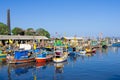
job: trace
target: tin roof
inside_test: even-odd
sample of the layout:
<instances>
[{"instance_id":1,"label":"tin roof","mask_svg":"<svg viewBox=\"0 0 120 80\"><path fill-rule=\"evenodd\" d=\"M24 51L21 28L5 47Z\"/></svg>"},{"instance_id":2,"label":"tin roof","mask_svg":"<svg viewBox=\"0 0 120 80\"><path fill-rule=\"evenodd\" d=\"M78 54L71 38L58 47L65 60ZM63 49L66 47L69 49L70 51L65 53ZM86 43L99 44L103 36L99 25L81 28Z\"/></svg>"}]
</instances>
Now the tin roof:
<instances>
[{"instance_id":1,"label":"tin roof","mask_svg":"<svg viewBox=\"0 0 120 80\"><path fill-rule=\"evenodd\" d=\"M0 35L0 40L12 39L19 40L17 39L21 40L25 40L38 39L49 39L47 37L43 36L32 36L20 35Z\"/></svg>"}]
</instances>

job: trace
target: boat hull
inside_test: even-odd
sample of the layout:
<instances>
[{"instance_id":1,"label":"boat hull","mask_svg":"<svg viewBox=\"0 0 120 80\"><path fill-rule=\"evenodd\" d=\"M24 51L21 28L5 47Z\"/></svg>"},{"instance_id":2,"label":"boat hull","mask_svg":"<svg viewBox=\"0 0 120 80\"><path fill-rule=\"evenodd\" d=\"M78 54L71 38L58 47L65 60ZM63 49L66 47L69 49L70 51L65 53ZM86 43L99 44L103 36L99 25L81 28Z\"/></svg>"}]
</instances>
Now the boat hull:
<instances>
[{"instance_id":1,"label":"boat hull","mask_svg":"<svg viewBox=\"0 0 120 80\"><path fill-rule=\"evenodd\" d=\"M85 51L80 51L80 54L85 54L87 52Z\"/></svg>"},{"instance_id":2,"label":"boat hull","mask_svg":"<svg viewBox=\"0 0 120 80\"><path fill-rule=\"evenodd\" d=\"M19 60L15 59L11 60L7 60L8 63L27 63L35 61L35 58L30 58L28 59Z\"/></svg>"},{"instance_id":3,"label":"boat hull","mask_svg":"<svg viewBox=\"0 0 120 80\"><path fill-rule=\"evenodd\" d=\"M0 57L6 57L7 54L0 54Z\"/></svg>"},{"instance_id":4,"label":"boat hull","mask_svg":"<svg viewBox=\"0 0 120 80\"><path fill-rule=\"evenodd\" d=\"M66 59L60 58L53 58L53 62L59 63L62 62L67 61L67 57Z\"/></svg>"},{"instance_id":5,"label":"boat hull","mask_svg":"<svg viewBox=\"0 0 120 80\"><path fill-rule=\"evenodd\" d=\"M46 62L46 58L36 58L36 62L38 63L42 62Z\"/></svg>"},{"instance_id":6,"label":"boat hull","mask_svg":"<svg viewBox=\"0 0 120 80\"><path fill-rule=\"evenodd\" d=\"M63 56L58 58L56 57L53 58L53 62L57 62L57 63L66 61L68 56L68 55L67 51L66 54L65 52Z\"/></svg>"}]
</instances>

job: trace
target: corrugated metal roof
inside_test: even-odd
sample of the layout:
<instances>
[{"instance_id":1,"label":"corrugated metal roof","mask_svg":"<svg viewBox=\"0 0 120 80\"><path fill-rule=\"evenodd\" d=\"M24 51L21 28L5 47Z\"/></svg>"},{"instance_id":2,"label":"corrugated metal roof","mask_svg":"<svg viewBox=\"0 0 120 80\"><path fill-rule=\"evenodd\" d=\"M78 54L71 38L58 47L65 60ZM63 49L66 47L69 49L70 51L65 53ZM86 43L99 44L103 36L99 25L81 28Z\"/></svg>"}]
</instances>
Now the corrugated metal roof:
<instances>
[{"instance_id":1,"label":"corrugated metal roof","mask_svg":"<svg viewBox=\"0 0 120 80\"><path fill-rule=\"evenodd\" d=\"M38 39L49 39L47 37L43 36L28 36L16 35L0 35L0 40L12 39L15 40L13 39L17 40L20 39L21 40L25 40Z\"/></svg>"},{"instance_id":2,"label":"corrugated metal roof","mask_svg":"<svg viewBox=\"0 0 120 80\"><path fill-rule=\"evenodd\" d=\"M79 37L63 37L66 39L83 39L85 38Z\"/></svg>"}]
</instances>

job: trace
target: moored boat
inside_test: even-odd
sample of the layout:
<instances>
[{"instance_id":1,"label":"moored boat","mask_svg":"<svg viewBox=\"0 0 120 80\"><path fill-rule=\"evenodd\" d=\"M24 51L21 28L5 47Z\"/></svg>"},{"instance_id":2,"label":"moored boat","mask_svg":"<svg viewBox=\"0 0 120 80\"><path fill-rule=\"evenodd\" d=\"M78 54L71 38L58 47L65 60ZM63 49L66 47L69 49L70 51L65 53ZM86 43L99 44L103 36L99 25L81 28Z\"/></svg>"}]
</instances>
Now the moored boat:
<instances>
[{"instance_id":1,"label":"moored boat","mask_svg":"<svg viewBox=\"0 0 120 80\"><path fill-rule=\"evenodd\" d=\"M37 54L36 58L35 58L37 63L42 62L46 62L46 53L44 52L40 53L42 54Z\"/></svg>"},{"instance_id":2,"label":"moored boat","mask_svg":"<svg viewBox=\"0 0 120 80\"><path fill-rule=\"evenodd\" d=\"M0 54L0 57L6 57L7 54Z\"/></svg>"},{"instance_id":3,"label":"moored boat","mask_svg":"<svg viewBox=\"0 0 120 80\"><path fill-rule=\"evenodd\" d=\"M92 53L96 53L96 49L94 48L92 48Z\"/></svg>"},{"instance_id":4,"label":"moored boat","mask_svg":"<svg viewBox=\"0 0 120 80\"><path fill-rule=\"evenodd\" d=\"M92 53L92 50L89 48L87 48L85 49L86 53Z\"/></svg>"},{"instance_id":5,"label":"moored boat","mask_svg":"<svg viewBox=\"0 0 120 80\"><path fill-rule=\"evenodd\" d=\"M111 45L114 47L120 47L120 42L116 42Z\"/></svg>"},{"instance_id":6,"label":"moored boat","mask_svg":"<svg viewBox=\"0 0 120 80\"><path fill-rule=\"evenodd\" d=\"M59 50L57 50L56 52L55 50L55 55L53 59L54 62L63 62L67 60L68 54L67 52L63 52Z\"/></svg>"},{"instance_id":7,"label":"moored boat","mask_svg":"<svg viewBox=\"0 0 120 80\"><path fill-rule=\"evenodd\" d=\"M31 52L28 51L28 50L25 50L21 51L15 51L14 53L8 54L6 58L8 63L25 63L35 61L35 54Z\"/></svg>"},{"instance_id":8,"label":"moored boat","mask_svg":"<svg viewBox=\"0 0 120 80\"><path fill-rule=\"evenodd\" d=\"M90 49L92 48L87 48L85 49L86 53L96 53L96 49L94 48Z\"/></svg>"},{"instance_id":9,"label":"moored boat","mask_svg":"<svg viewBox=\"0 0 120 80\"><path fill-rule=\"evenodd\" d=\"M87 52L84 50L80 50L80 54L85 54Z\"/></svg>"},{"instance_id":10,"label":"moored boat","mask_svg":"<svg viewBox=\"0 0 120 80\"><path fill-rule=\"evenodd\" d=\"M52 59L53 55L51 54L47 54L47 52L43 52L39 54L37 54L36 58L35 58L37 63L50 61Z\"/></svg>"}]
</instances>

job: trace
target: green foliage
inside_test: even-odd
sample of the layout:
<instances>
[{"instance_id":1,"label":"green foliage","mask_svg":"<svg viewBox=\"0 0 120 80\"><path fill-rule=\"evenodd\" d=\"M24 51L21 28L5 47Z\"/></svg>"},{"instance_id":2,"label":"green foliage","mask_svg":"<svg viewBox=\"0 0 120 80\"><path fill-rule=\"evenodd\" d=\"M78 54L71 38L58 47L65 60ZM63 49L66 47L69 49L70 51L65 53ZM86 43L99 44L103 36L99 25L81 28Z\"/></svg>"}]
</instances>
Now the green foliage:
<instances>
[{"instance_id":1,"label":"green foliage","mask_svg":"<svg viewBox=\"0 0 120 80\"><path fill-rule=\"evenodd\" d=\"M23 29L19 28L20 27L15 27L12 31L13 35L19 35L17 34L24 35L24 33Z\"/></svg>"},{"instance_id":2,"label":"green foliage","mask_svg":"<svg viewBox=\"0 0 120 80\"><path fill-rule=\"evenodd\" d=\"M49 38L50 38L50 36L49 32L42 28L40 28L36 30L36 35L41 36L45 36Z\"/></svg>"},{"instance_id":3,"label":"green foliage","mask_svg":"<svg viewBox=\"0 0 120 80\"><path fill-rule=\"evenodd\" d=\"M25 31L25 35L35 35L35 32L33 28L29 28Z\"/></svg>"},{"instance_id":4,"label":"green foliage","mask_svg":"<svg viewBox=\"0 0 120 80\"><path fill-rule=\"evenodd\" d=\"M9 33L8 26L7 25L0 22L0 35L8 35Z\"/></svg>"},{"instance_id":5,"label":"green foliage","mask_svg":"<svg viewBox=\"0 0 120 80\"><path fill-rule=\"evenodd\" d=\"M15 35L25 35L23 34L28 35L34 35L41 36L45 36L49 38L50 38L50 36L49 32L42 28L40 28L35 31L34 30L33 28L28 28L25 32L22 28L16 27L13 29L12 30L12 34ZM8 35L9 34L9 30L7 25L3 23L0 22L0 35Z\"/></svg>"}]
</instances>

